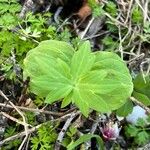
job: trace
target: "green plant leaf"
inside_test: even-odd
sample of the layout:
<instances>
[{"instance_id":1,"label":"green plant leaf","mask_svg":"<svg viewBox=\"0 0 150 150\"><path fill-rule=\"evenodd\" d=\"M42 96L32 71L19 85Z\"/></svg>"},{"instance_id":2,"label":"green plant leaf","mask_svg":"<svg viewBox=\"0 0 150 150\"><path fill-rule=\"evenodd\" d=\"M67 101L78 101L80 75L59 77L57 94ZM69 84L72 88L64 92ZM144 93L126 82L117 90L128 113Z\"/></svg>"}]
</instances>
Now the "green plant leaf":
<instances>
[{"instance_id":1,"label":"green plant leaf","mask_svg":"<svg viewBox=\"0 0 150 150\"><path fill-rule=\"evenodd\" d=\"M69 65L60 59L57 59L57 65L59 66L59 70L61 74L62 74L67 78L71 79L70 69Z\"/></svg>"},{"instance_id":2,"label":"green plant leaf","mask_svg":"<svg viewBox=\"0 0 150 150\"><path fill-rule=\"evenodd\" d=\"M135 140L138 145L142 145L146 144L149 140L149 136L150 137L148 133L145 131L141 131L143 132L139 132L136 137Z\"/></svg>"},{"instance_id":3,"label":"green plant leaf","mask_svg":"<svg viewBox=\"0 0 150 150\"><path fill-rule=\"evenodd\" d=\"M81 94L81 90L80 92L79 89L74 89L72 99L73 103L75 103L75 104L80 110L83 114L84 116L88 117L89 111L89 105L87 100L86 102L85 98L84 100Z\"/></svg>"},{"instance_id":4,"label":"green plant leaf","mask_svg":"<svg viewBox=\"0 0 150 150\"><path fill-rule=\"evenodd\" d=\"M130 113L131 113L133 109L133 105L132 101L128 100L123 106L118 109L117 108L116 114L119 116L125 117Z\"/></svg>"},{"instance_id":5,"label":"green plant leaf","mask_svg":"<svg viewBox=\"0 0 150 150\"><path fill-rule=\"evenodd\" d=\"M63 108L70 104L72 101L72 93L74 92L72 92L66 96L63 100L61 104L61 108Z\"/></svg>"},{"instance_id":6,"label":"green plant leaf","mask_svg":"<svg viewBox=\"0 0 150 150\"><path fill-rule=\"evenodd\" d=\"M132 12L132 19L133 23L142 23L143 17L141 16L143 16L141 8L137 5L134 5Z\"/></svg>"},{"instance_id":7,"label":"green plant leaf","mask_svg":"<svg viewBox=\"0 0 150 150\"><path fill-rule=\"evenodd\" d=\"M116 4L114 2L110 1L106 4L106 11L114 17L118 16L117 15L117 11Z\"/></svg>"},{"instance_id":8,"label":"green plant leaf","mask_svg":"<svg viewBox=\"0 0 150 150\"><path fill-rule=\"evenodd\" d=\"M99 137L101 136L90 134L84 134L86 135L82 135L79 139L72 143L67 146L67 150L73 150L78 146L83 143L88 141L92 138L96 138L98 146L98 149L101 150L99 149L104 149L103 144L103 142L101 138Z\"/></svg>"},{"instance_id":9,"label":"green plant leaf","mask_svg":"<svg viewBox=\"0 0 150 150\"><path fill-rule=\"evenodd\" d=\"M68 79L64 78L55 78L50 76L42 75L44 76L37 77L32 80L31 79L30 85L32 86L30 86L32 91L36 94L40 96L46 97L49 93L50 91L54 91L54 90L58 92L58 91L64 89L65 87L66 91L68 88L68 91L71 87L70 82Z\"/></svg>"},{"instance_id":10,"label":"green plant leaf","mask_svg":"<svg viewBox=\"0 0 150 150\"><path fill-rule=\"evenodd\" d=\"M86 74L91 69L95 59L95 56L92 54L91 53L90 43L87 41L85 42L80 46L78 51L76 52L75 53L73 57L72 56L71 65L71 73L73 77L74 80L76 80L82 75Z\"/></svg>"},{"instance_id":11,"label":"green plant leaf","mask_svg":"<svg viewBox=\"0 0 150 150\"><path fill-rule=\"evenodd\" d=\"M130 96L133 90L133 86L132 79L130 75L129 71L126 66L124 62L122 61L120 57L115 54L111 52L97 52L96 54L96 58L95 63L93 67L93 69L103 70L107 71L107 75L105 79L100 82L100 84L103 90L103 94L101 93L103 99L108 103L109 107L113 110L118 108L124 104L129 96Z\"/></svg>"},{"instance_id":12,"label":"green plant leaf","mask_svg":"<svg viewBox=\"0 0 150 150\"><path fill-rule=\"evenodd\" d=\"M32 57L32 55L28 55L27 59L24 61L25 67L29 68L28 69L24 74L25 77L30 76L31 78L31 90L36 94L43 97L43 96L45 97L50 93L48 92L52 91L51 94L55 92L53 91L58 91L56 92L61 93L60 91L64 91L64 89L68 91L68 90L71 91L71 87L70 83L71 83L70 79L66 78L69 76L69 68L66 63L59 59L55 59L50 56L49 55L49 58L47 54L43 55L42 54L38 56L34 56L33 60ZM67 72L67 76L66 74ZM47 102L47 99L46 100Z\"/></svg>"},{"instance_id":13,"label":"green plant leaf","mask_svg":"<svg viewBox=\"0 0 150 150\"><path fill-rule=\"evenodd\" d=\"M149 106L150 104L150 99L148 98L149 97L141 93L139 93L135 91L134 90L133 95L137 100L138 98L138 101L142 102L145 106Z\"/></svg>"},{"instance_id":14,"label":"green plant leaf","mask_svg":"<svg viewBox=\"0 0 150 150\"><path fill-rule=\"evenodd\" d=\"M147 125L147 123L143 118L139 118L137 121L136 126L140 127L144 127L143 128Z\"/></svg>"},{"instance_id":15,"label":"green plant leaf","mask_svg":"<svg viewBox=\"0 0 150 150\"><path fill-rule=\"evenodd\" d=\"M104 11L105 12L102 7L102 6L97 3L98 2L91 0L89 0L87 1L89 6L90 6L92 10L92 14L95 18L100 16L104 15Z\"/></svg>"},{"instance_id":16,"label":"green plant leaf","mask_svg":"<svg viewBox=\"0 0 150 150\"><path fill-rule=\"evenodd\" d=\"M25 71L24 74L24 78L27 78L28 76L32 77L35 76L33 77L44 75L49 73L50 72L50 74L52 69L53 69L52 67L50 71L50 67L49 65L51 65L52 63L53 67L55 63L56 65L56 60L50 56L48 56L45 54L39 54L38 56L38 51L34 56L34 57L33 59L33 55L28 55L24 61L24 66L29 69Z\"/></svg>"},{"instance_id":17,"label":"green plant leaf","mask_svg":"<svg viewBox=\"0 0 150 150\"><path fill-rule=\"evenodd\" d=\"M80 45L78 51L75 52L73 48L69 45L63 42L58 41L58 46L56 41L51 40L43 42L36 48L30 51L24 61L24 79L28 76L31 78L30 83L30 87L31 91L41 97L46 97L46 103L51 103L56 101L60 99L64 99L62 104L62 108L66 106L71 102L75 104L87 118L90 109L95 110L101 112L109 112L118 108L126 102L127 98L131 95L133 87L132 80L128 70L126 66L119 56L113 53L107 52L97 52L95 53L91 52L90 45L88 41L87 41Z\"/></svg>"},{"instance_id":18,"label":"green plant leaf","mask_svg":"<svg viewBox=\"0 0 150 150\"><path fill-rule=\"evenodd\" d=\"M135 98L136 98L140 101L146 104L147 105L149 105L149 102L147 101L150 101L150 75L147 76L143 78L142 74L138 74L134 80L133 82L134 84L134 91L137 92L133 94L135 94Z\"/></svg>"},{"instance_id":19,"label":"green plant leaf","mask_svg":"<svg viewBox=\"0 0 150 150\"><path fill-rule=\"evenodd\" d=\"M57 58L62 58L60 59L67 61L65 62L70 61L71 56L72 57L74 50L68 43L60 41L52 40L48 40L46 41L42 41L37 47L33 49L29 52L28 51L28 55L32 54L33 52L35 56L36 52L38 56L42 54L45 55L51 56Z\"/></svg>"},{"instance_id":20,"label":"green plant leaf","mask_svg":"<svg viewBox=\"0 0 150 150\"><path fill-rule=\"evenodd\" d=\"M95 110L99 112L110 112L110 108L106 101L101 97L99 95L92 93L94 92L88 91L80 90L82 94L83 99L86 99L88 103L89 107L90 108Z\"/></svg>"},{"instance_id":21,"label":"green plant leaf","mask_svg":"<svg viewBox=\"0 0 150 150\"><path fill-rule=\"evenodd\" d=\"M128 76L131 81L131 76L129 75L129 71L127 67L126 68L126 64L123 61L119 56L112 52L97 52L95 53L96 57L95 63L93 67L93 68L106 69L118 71L118 72L123 73L126 75L128 75Z\"/></svg>"},{"instance_id":22,"label":"green plant leaf","mask_svg":"<svg viewBox=\"0 0 150 150\"><path fill-rule=\"evenodd\" d=\"M70 85L66 86L66 85L60 89L55 89L50 91L48 95L47 94L46 98L45 102L47 103L51 103L50 104L56 101L57 100L61 99L65 97L72 91L72 87Z\"/></svg>"},{"instance_id":23,"label":"green plant leaf","mask_svg":"<svg viewBox=\"0 0 150 150\"><path fill-rule=\"evenodd\" d=\"M130 125L126 126L125 130L125 134L130 137L134 137L138 134L139 130L138 128L133 125Z\"/></svg>"}]
</instances>

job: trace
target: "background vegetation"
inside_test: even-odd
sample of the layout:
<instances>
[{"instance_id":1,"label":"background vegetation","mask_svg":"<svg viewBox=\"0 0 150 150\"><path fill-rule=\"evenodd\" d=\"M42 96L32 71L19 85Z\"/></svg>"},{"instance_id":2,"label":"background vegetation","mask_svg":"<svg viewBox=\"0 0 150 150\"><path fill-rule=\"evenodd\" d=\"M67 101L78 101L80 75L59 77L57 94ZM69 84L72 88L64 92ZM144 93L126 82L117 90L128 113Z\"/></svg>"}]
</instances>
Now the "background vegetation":
<instances>
[{"instance_id":1,"label":"background vegetation","mask_svg":"<svg viewBox=\"0 0 150 150\"><path fill-rule=\"evenodd\" d=\"M75 149L104 149L135 148L142 147L150 142L150 133L149 126L150 122L149 115L150 111L149 107L150 103L150 11L150 3L146 0L133 0L129 1L119 0L103 0L99 1L89 0L58 0L54 1L48 0L39 0L35 1L29 0L24 1L10 0L0 0L0 91L0 150L20 149L44 150ZM111 52L118 55L126 64L130 72L134 88L131 96L123 106L108 113L102 113L96 110L83 114L84 108L83 104L83 111L79 106L81 113L73 103L61 109L61 103L58 99L55 103L49 104L45 104L45 97L40 96L31 91L29 87L30 83L29 79L23 79L24 61L28 52L39 45L43 40L54 40L66 42L72 46L74 50L78 52L79 45L85 40L89 40L91 45L92 53L98 51ZM140 110L136 110L135 106L140 106ZM88 54L86 59L88 61Z\"/></svg>"}]
</instances>

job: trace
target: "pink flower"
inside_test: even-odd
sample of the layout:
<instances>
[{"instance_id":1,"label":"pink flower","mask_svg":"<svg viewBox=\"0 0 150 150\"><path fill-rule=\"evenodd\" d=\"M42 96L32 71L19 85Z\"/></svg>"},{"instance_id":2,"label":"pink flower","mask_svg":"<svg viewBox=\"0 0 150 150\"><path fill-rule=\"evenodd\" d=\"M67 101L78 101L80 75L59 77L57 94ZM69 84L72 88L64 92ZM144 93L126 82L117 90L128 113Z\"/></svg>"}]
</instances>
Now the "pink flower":
<instances>
[{"instance_id":1,"label":"pink flower","mask_svg":"<svg viewBox=\"0 0 150 150\"><path fill-rule=\"evenodd\" d=\"M103 137L107 140L116 140L118 138L120 130L122 129L120 128L119 128L117 123L114 124L113 122L110 122L107 124L102 128L101 127L101 131L103 135Z\"/></svg>"}]
</instances>

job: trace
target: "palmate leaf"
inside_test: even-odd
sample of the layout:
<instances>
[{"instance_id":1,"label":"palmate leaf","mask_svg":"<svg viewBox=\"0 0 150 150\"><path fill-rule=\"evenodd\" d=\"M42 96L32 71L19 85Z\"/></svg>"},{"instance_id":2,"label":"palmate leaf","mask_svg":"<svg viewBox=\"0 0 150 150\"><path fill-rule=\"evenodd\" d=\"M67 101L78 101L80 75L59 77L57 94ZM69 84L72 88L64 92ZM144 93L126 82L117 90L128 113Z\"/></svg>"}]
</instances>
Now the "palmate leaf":
<instances>
[{"instance_id":1,"label":"palmate leaf","mask_svg":"<svg viewBox=\"0 0 150 150\"><path fill-rule=\"evenodd\" d=\"M100 51L102 52L97 52L95 53L96 57L94 66L92 67L98 69L103 69L107 70L105 69L113 70L117 71L126 75L128 75L128 76L131 80L131 76L129 75L129 71L124 62L123 61L119 56L114 53L110 52L104 52Z\"/></svg>"},{"instance_id":2,"label":"palmate leaf","mask_svg":"<svg viewBox=\"0 0 150 150\"><path fill-rule=\"evenodd\" d=\"M61 99L65 97L72 91L72 88L69 84L68 86L64 85L64 87L58 89L54 89L50 91L46 98L45 102L47 103L51 102L50 103L56 102L54 101Z\"/></svg>"},{"instance_id":3,"label":"palmate leaf","mask_svg":"<svg viewBox=\"0 0 150 150\"><path fill-rule=\"evenodd\" d=\"M101 92L103 99L105 99L108 104L109 105L110 105L111 110L113 110L119 108L122 104L126 102L127 99L131 94L133 90L133 86L132 79L130 75L129 71L125 64L118 55L115 54L110 52L97 52L96 54L96 58L95 63L93 67L93 69L105 69L103 70L107 71L107 76L100 84L103 89L103 95ZM112 91L109 91L110 90Z\"/></svg>"},{"instance_id":4,"label":"palmate leaf","mask_svg":"<svg viewBox=\"0 0 150 150\"><path fill-rule=\"evenodd\" d=\"M85 110L85 105L86 107L87 105L89 110L89 108L90 108L97 111L102 112L108 112L110 111L109 104L108 106L107 101L103 100L102 97L101 97L97 94L96 94L89 90L88 92L88 90L84 90L80 89L79 91L78 89L78 92L83 102L83 100L86 101L86 105L85 104L85 102L84 103L83 106L84 112ZM76 104L76 100L74 99L75 100L75 104ZM80 100L79 103L81 106Z\"/></svg>"},{"instance_id":5,"label":"palmate leaf","mask_svg":"<svg viewBox=\"0 0 150 150\"><path fill-rule=\"evenodd\" d=\"M90 49L90 45L88 41L83 43L79 48L78 51L74 51L74 50L71 46L64 42L50 40L42 42L38 47L30 51L24 61L24 77L25 79L28 75L31 79L30 86L31 91L36 94L42 97L46 98L45 102L50 104L60 99L63 99L62 107L68 106L67 105L72 102L79 108L83 115L87 117L90 109L92 109L101 112L109 112L118 108L122 106L126 102L127 98L131 95L133 87L132 80L128 70L126 66L122 60L116 54L108 52L100 52L92 53Z\"/></svg>"},{"instance_id":6,"label":"palmate leaf","mask_svg":"<svg viewBox=\"0 0 150 150\"><path fill-rule=\"evenodd\" d=\"M37 54L38 56L42 54L42 55L46 55L56 58L60 58L65 61L67 62L71 60L69 59L73 56L74 50L68 43L60 41L52 40L45 40L47 41L42 41L37 47L28 52L27 56L33 53L35 53L32 55L36 55Z\"/></svg>"},{"instance_id":7,"label":"palmate leaf","mask_svg":"<svg viewBox=\"0 0 150 150\"><path fill-rule=\"evenodd\" d=\"M75 102L75 104L80 110L83 114L83 115L87 117L89 112L89 105L88 101L83 98L85 97L82 97L81 93L82 92L78 90L80 89L74 89L73 91L72 100L74 104Z\"/></svg>"},{"instance_id":8,"label":"palmate leaf","mask_svg":"<svg viewBox=\"0 0 150 150\"><path fill-rule=\"evenodd\" d=\"M68 88L68 90L72 87L70 83L70 80L69 80L65 78L53 78L50 76L39 76L41 77L37 77L32 80L31 79L30 86L31 91L32 91L36 94L42 97L46 97L50 92L50 91L54 91L54 90L58 92L60 92L58 91L63 89L63 88L67 90ZM51 103L51 101L48 102Z\"/></svg>"},{"instance_id":9,"label":"palmate leaf","mask_svg":"<svg viewBox=\"0 0 150 150\"><path fill-rule=\"evenodd\" d=\"M71 77L68 72L70 72L69 67L63 60L64 59L67 63L69 59L73 54L73 49L68 43L52 40L49 41L44 41L40 43L38 47L35 48L28 52L26 59L24 61L24 68L28 68L24 70L24 77L25 79L28 75L31 79L31 91L40 96L45 97L49 94L49 92L55 88L58 90L60 88L64 87L64 82L68 79L65 77ZM59 58L63 58L62 60ZM61 83L62 80L62 85Z\"/></svg>"},{"instance_id":10,"label":"palmate leaf","mask_svg":"<svg viewBox=\"0 0 150 150\"><path fill-rule=\"evenodd\" d=\"M49 71L51 74L51 69L54 69L50 67L51 66L49 65L54 66L55 63L56 65L56 60L52 57L45 54L39 54L38 52L34 54L34 52L33 55L28 55L24 61L24 67L27 68L28 68L28 69L24 71L24 78L27 78L25 77L30 76L31 78L33 77L37 77L43 75L49 74ZM34 55L34 58L33 56Z\"/></svg>"},{"instance_id":11,"label":"palmate leaf","mask_svg":"<svg viewBox=\"0 0 150 150\"><path fill-rule=\"evenodd\" d=\"M58 90L63 91L67 90L71 91L70 88L72 88L71 79L68 78L71 78L70 71L70 69L66 63L59 59L54 61L54 58L52 61L50 56L49 58L45 57L44 57L45 59L44 60L42 55L41 54L38 58L38 59L31 59L31 61L30 61L30 57L28 57L29 61L27 64L25 60L25 66L29 68L28 69L27 72L23 73L27 75L28 74L31 78L31 87L30 85L31 91L32 91L36 94L43 97L46 97L49 93L50 92L52 96L52 93L55 94L54 91L55 91L59 93L62 93ZM36 71L32 71L33 68ZM57 99L58 98L54 99L57 100ZM48 102L51 103L51 101ZM61 98L63 98L62 96ZM52 101L54 101L53 99ZM32 61L33 60L33 63ZM35 65L37 66L34 66Z\"/></svg>"},{"instance_id":12,"label":"palmate leaf","mask_svg":"<svg viewBox=\"0 0 150 150\"><path fill-rule=\"evenodd\" d=\"M76 52L75 53L72 58L71 63L71 73L73 77L74 80L76 80L82 75L86 73L91 70L92 67L95 60L95 56L91 53L90 43L89 42L85 42L78 48L80 49Z\"/></svg>"}]
</instances>

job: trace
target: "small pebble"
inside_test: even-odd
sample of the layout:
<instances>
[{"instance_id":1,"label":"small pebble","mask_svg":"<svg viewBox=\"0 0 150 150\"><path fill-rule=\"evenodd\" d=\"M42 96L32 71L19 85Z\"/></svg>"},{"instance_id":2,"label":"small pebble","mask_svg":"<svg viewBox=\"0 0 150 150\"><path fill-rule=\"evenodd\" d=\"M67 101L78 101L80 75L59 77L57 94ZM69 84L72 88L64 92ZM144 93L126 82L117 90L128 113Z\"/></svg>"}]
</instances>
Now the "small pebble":
<instances>
[{"instance_id":1,"label":"small pebble","mask_svg":"<svg viewBox=\"0 0 150 150\"><path fill-rule=\"evenodd\" d=\"M126 118L126 120L130 123L134 124L135 125L136 124L138 119L140 118L145 119L147 118L146 112L142 107L138 106L134 106L133 109L132 113L129 114Z\"/></svg>"}]
</instances>

